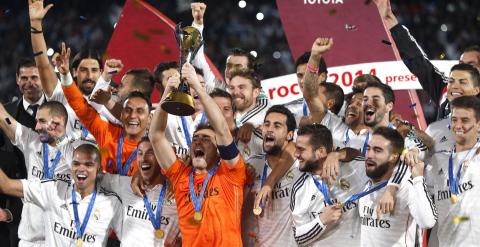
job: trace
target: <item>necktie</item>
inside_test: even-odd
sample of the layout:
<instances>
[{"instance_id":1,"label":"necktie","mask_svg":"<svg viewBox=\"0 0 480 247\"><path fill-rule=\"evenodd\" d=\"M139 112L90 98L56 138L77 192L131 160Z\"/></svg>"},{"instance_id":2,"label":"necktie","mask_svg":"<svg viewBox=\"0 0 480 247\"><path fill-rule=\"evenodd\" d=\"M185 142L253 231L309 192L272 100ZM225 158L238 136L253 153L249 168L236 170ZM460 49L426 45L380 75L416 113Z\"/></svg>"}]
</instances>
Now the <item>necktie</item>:
<instances>
[{"instance_id":1,"label":"necktie","mask_svg":"<svg viewBox=\"0 0 480 247\"><path fill-rule=\"evenodd\" d=\"M31 105L27 108L32 110L32 114L30 114L34 117L36 117L36 115L38 108L39 105L38 104L35 104Z\"/></svg>"}]
</instances>

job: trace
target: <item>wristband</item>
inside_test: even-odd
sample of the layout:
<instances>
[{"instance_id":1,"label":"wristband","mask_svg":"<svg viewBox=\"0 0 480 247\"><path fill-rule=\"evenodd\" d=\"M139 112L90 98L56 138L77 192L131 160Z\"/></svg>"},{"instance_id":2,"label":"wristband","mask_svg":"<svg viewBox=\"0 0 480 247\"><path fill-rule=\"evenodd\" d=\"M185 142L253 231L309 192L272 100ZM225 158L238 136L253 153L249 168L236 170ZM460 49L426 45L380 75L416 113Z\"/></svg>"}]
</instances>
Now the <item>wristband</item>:
<instances>
[{"instance_id":1,"label":"wristband","mask_svg":"<svg viewBox=\"0 0 480 247\"><path fill-rule=\"evenodd\" d=\"M43 54L43 51L40 51L33 54L34 58L35 57L39 56Z\"/></svg>"},{"instance_id":2,"label":"wristband","mask_svg":"<svg viewBox=\"0 0 480 247\"><path fill-rule=\"evenodd\" d=\"M39 30L33 27L31 27L31 33L36 34L43 33L43 31L41 30Z\"/></svg>"},{"instance_id":3,"label":"wristband","mask_svg":"<svg viewBox=\"0 0 480 247\"><path fill-rule=\"evenodd\" d=\"M307 63L307 66L306 64L308 70L312 73L314 74L318 74L319 71L319 67L315 67L309 63Z\"/></svg>"},{"instance_id":4,"label":"wristband","mask_svg":"<svg viewBox=\"0 0 480 247\"><path fill-rule=\"evenodd\" d=\"M220 155L220 157L224 160L231 160L235 158L239 153L238 149L234 141L232 141L232 143L226 146L222 145L218 145L217 147L219 151Z\"/></svg>"}]
</instances>

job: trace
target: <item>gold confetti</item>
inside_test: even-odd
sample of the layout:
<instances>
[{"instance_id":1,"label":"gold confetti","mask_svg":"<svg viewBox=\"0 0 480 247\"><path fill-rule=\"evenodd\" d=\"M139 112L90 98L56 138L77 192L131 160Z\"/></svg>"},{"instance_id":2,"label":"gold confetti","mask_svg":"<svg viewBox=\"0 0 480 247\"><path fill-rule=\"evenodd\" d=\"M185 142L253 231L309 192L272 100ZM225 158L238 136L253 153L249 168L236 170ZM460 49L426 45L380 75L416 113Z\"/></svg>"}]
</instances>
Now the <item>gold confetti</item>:
<instances>
[{"instance_id":1,"label":"gold confetti","mask_svg":"<svg viewBox=\"0 0 480 247\"><path fill-rule=\"evenodd\" d=\"M445 59L445 55L446 57L445 53L442 52L439 57L441 58L439 59L443 59L441 60Z\"/></svg>"},{"instance_id":2,"label":"gold confetti","mask_svg":"<svg viewBox=\"0 0 480 247\"><path fill-rule=\"evenodd\" d=\"M453 217L452 221L454 224L458 224L464 221L466 221L470 220L470 218L466 216L455 216L457 217Z\"/></svg>"},{"instance_id":3,"label":"gold confetti","mask_svg":"<svg viewBox=\"0 0 480 247\"><path fill-rule=\"evenodd\" d=\"M336 15L337 11L334 7L333 9L330 9L328 13L329 13L330 16L332 16Z\"/></svg>"}]
</instances>

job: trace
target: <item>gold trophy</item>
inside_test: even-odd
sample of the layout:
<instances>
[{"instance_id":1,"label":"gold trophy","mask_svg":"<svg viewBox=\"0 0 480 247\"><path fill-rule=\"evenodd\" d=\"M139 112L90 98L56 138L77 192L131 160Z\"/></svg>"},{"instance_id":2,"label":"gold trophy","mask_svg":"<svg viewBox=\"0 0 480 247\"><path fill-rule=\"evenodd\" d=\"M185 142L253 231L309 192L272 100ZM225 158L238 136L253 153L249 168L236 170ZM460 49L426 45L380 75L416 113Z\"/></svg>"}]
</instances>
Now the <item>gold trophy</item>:
<instances>
[{"instance_id":1,"label":"gold trophy","mask_svg":"<svg viewBox=\"0 0 480 247\"><path fill-rule=\"evenodd\" d=\"M181 75L181 69L186 62L190 63L194 58L199 49L204 44L200 32L196 28L189 26L181 28L181 23L178 23L175 29L175 35L179 48L179 71ZM171 114L179 116L191 116L194 112L194 103L193 98L190 93L189 84L183 79L176 90L169 93L165 99L161 106L163 110Z\"/></svg>"}]
</instances>

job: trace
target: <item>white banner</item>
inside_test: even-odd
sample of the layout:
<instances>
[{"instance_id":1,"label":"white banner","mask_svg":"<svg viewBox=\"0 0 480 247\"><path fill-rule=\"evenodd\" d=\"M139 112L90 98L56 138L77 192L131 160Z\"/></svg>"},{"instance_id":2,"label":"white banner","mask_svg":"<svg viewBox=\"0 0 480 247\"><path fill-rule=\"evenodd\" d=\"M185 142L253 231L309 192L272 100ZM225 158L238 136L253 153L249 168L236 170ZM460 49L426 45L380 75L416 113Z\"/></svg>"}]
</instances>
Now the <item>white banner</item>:
<instances>
[{"instance_id":1,"label":"white banner","mask_svg":"<svg viewBox=\"0 0 480 247\"><path fill-rule=\"evenodd\" d=\"M422 89L422 88L415 75L413 75L403 63L402 61L389 61L387 62L379 62L340 66L328 68L328 75L327 82L335 83L343 88L345 93L350 93L354 78L362 74L370 74L375 75L381 79L386 84L391 86L394 90L415 89ZM270 99L272 104L283 104L303 97L299 86L297 82L297 78L296 74L291 74L268 79L262 81L262 88ZM437 67L442 72L448 75L451 67L459 62L455 60L432 60L433 65Z\"/></svg>"}]
</instances>

